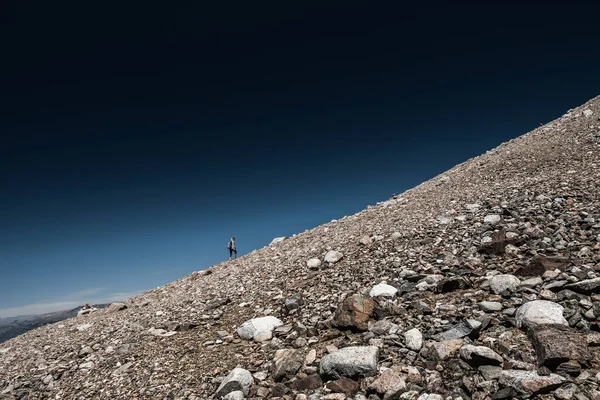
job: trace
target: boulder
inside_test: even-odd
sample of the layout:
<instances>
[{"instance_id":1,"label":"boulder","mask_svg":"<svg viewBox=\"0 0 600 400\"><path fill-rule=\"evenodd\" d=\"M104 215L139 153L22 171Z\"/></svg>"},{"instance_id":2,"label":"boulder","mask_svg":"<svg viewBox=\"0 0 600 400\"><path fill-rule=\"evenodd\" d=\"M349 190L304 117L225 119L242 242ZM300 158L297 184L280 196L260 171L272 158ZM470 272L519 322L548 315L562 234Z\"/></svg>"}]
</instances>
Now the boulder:
<instances>
[{"instance_id":1,"label":"boulder","mask_svg":"<svg viewBox=\"0 0 600 400\"><path fill-rule=\"evenodd\" d=\"M503 308L502 303L493 301L483 301L479 303L480 309L486 312L497 312L502 311Z\"/></svg>"},{"instance_id":2,"label":"boulder","mask_svg":"<svg viewBox=\"0 0 600 400\"><path fill-rule=\"evenodd\" d=\"M321 265L321 260L317 258L312 258L307 261L307 267L310 269L319 269L319 268Z\"/></svg>"},{"instance_id":3,"label":"boulder","mask_svg":"<svg viewBox=\"0 0 600 400\"><path fill-rule=\"evenodd\" d=\"M117 312L122 310L127 309L127 305L124 303L120 302L116 302L114 303L113 303L108 307L106 312L109 313Z\"/></svg>"},{"instance_id":4,"label":"boulder","mask_svg":"<svg viewBox=\"0 0 600 400\"><path fill-rule=\"evenodd\" d=\"M492 277L489 281L490 288L494 294L500 294L506 291L515 292L521 283L519 279L513 275L507 274L501 275L496 275Z\"/></svg>"},{"instance_id":5,"label":"boulder","mask_svg":"<svg viewBox=\"0 0 600 400\"><path fill-rule=\"evenodd\" d=\"M397 294L398 290L398 289L392 286L385 283L381 283L372 287L372 288L368 294L372 297L382 296L383 297L392 297L392 298Z\"/></svg>"},{"instance_id":6,"label":"boulder","mask_svg":"<svg viewBox=\"0 0 600 400\"><path fill-rule=\"evenodd\" d=\"M586 336L573 329L568 326L562 325L538 325L533 328L532 336L532 340L536 353L538 365L548 367L551 371L555 371L560 364L573 360L583 363L588 362L591 357L588 349L588 345Z\"/></svg>"},{"instance_id":7,"label":"boulder","mask_svg":"<svg viewBox=\"0 0 600 400\"><path fill-rule=\"evenodd\" d=\"M421 332L416 328L414 328L409 330L404 333L406 347L414 351L420 351L423 345L423 336Z\"/></svg>"},{"instance_id":8,"label":"boulder","mask_svg":"<svg viewBox=\"0 0 600 400\"><path fill-rule=\"evenodd\" d=\"M439 342L429 342L425 345L426 347L426 353L429 359L436 361L443 361L453 357L456 355L463 344L463 339L454 339L452 340L447 340Z\"/></svg>"},{"instance_id":9,"label":"boulder","mask_svg":"<svg viewBox=\"0 0 600 400\"><path fill-rule=\"evenodd\" d=\"M484 223L493 225L499 223L501 220L501 216L496 214L489 214L484 217Z\"/></svg>"},{"instance_id":10,"label":"boulder","mask_svg":"<svg viewBox=\"0 0 600 400\"><path fill-rule=\"evenodd\" d=\"M377 367L379 354L379 349L375 346L350 346L338 350L330 354L325 355L321 360L319 368L320 375L328 379L338 379L343 377L354 378L360 378L374 375L377 371Z\"/></svg>"},{"instance_id":11,"label":"boulder","mask_svg":"<svg viewBox=\"0 0 600 400\"><path fill-rule=\"evenodd\" d=\"M535 300L523 304L517 311L515 315L516 323L519 328L524 327L531 329L537 325L548 324L555 324L568 325L567 321L563 316L563 312L564 308L559 304L545 300Z\"/></svg>"},{"instance_id":12,"label":"boulder","mask_svg":"<svg viewBox=\"0 0 600 400\"><path fill-rule=\"evenodd\" d=\"M542 376L535 371L517 370L503 370L499 381L501 385L507 386L512 388L518 392L524 394L536 394L549 392L559 387L566 380L561 375L553 374Z\"/></svg>"},{"instance_id":13,"label":"boulder","mask_svg":"<svg viewBox=\"0 0 600 400\"><path fill-rule=\"evenodd\" d=\"M238 391L242 392L246 396L247 396L254 381L252 374L248 371L242 368L234 368L230 373L222 382L218 388L216 392L216 399L222 399L230 393Z\"/></svg>"},{"instance_id":14,"label":"boulder","mask_svg":"<svg viewBox=\"0 0 600 400\"><path fill-rule=\"evenodd\" d=\"M375 306L374 300L370 297L359 294L353 294L345 299L336 310L332 323L334 327L345 329L351 329L360 331L364 331L368 329L368 322L374 310Z\"/></svg>"},{"instance_id":15,"label":"boulder","mask_svg":"<svg viewBox=\"0 0 600 400\"><path fill-rule=\"evenodd\" d=\"M266 338L270 333L272 337L272 331L277 327L283 325L283 322L274 316L267 316L263 317L255 318L245 322L245 323L238 327L237 332L241 339L250 340L255 338L262 339ZM270 336L269 338L265 340L270 340Z\"/></svg>"},{"instance_id":16,"label":"boulder","mask_svg":"<svg viewBox=\"0 0 600 400\"><path fill-rule=\"evenodd\" d=\"M342 259L343 258L343 254L341 252L333 250L329 250L326 254L324 258L324 261L330 264L332 264L336 263Z\"/></svg>"}]
</instances>

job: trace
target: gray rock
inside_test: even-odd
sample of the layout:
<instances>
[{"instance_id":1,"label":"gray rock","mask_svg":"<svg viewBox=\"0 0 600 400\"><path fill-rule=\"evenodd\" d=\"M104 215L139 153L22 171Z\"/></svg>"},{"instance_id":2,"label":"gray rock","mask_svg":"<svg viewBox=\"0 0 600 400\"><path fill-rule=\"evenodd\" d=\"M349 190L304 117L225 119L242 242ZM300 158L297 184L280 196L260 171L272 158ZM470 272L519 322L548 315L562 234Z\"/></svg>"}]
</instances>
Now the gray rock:
<instances>
[{"instance_id":1,"label":"gray rock","mask_svg":"<svg viewBox=\"0 0 600 400\"><path fill-rule=\"evenodd\" d=\"M541 376L535 371L513 370L503 370L499 381L502 385L511 387L521 394L536 394L542 392L548 392L560 386L566 380L561 376L556 374L552 374L545 376Z\"/></svg>"},{"instance_id":2,"label":"gray rock","mask_svg":"<svg viewBox=\"0 0 600 400\"><path fill-rule=\"evenodd\" d=\"M252 374L248 371L242 368L234 368L230 373L222 382L216 392L216 399L222 399L228 394L233 392L240 391L245 396L247 396L254 381Z\"/></svg>"},{"instance_id":3,"label":"gray rock","mask_svg":"<svg viewBox=\"0 0 600 400\"><path fill-rule=\"evenodd\" d=\"M370 324L369 329L370 332L372 332L377 335L387 335L390 331L392 329L396 327L397 327L397 325L386 319L387 320L381 320L377 321L374 323Z\"/></svg>"},{"instance_id":4,"label":"gray rock","mask_svg":"<svg viewBox=\"0 0 600 400\"><path fill-rule=\"evenodd\" d=\"M375 346L353 346L346 347L325 356L321 359L319 372L321 376L330 379L338 379L342 377L355 378L370 376L374 375L377 371L377 367L379 354L379 349Z\"/></svg>"},{"instance_id":5,"label":"gray rock","mask_svg":"<svg viewBox=\"0 0 600 400\"><path fill-rule=\"evenodd\" d=\"M453 357L456 355L463 344L463 339L455 339L453 340L447 340L439 342L429 342L425 345L426 349L425 351L429 358L436 361L443 361Z\"/></svg>"},{"instance_id":6,"label":"gray rock","mask_svg":"<svg viewBox=\"0 0 600 400\"><path fill-rule=\"evenodd\" d=\"M574 283L566 285L565 288L572 290L579 293L589 294L596 293L600 293L600 276L599 278L589 279Z\"/></svg>"},{"instance_id":7,"label":"gray rock","mask_svg":"<svg viewBox=\"0 0 600 400\"><path fill-rule=\"evenodd\" d=\"M440 341L446 341L450 340L459 339L468 336L472 333L474 329L467 323L460 323L446 331L434 336L433 338Z\"/></svg>"},{"instance_id":8,"label":"gray rock","mask_svg":"<svg viewBox=\"0 0 600 400\"><path fill-rule=\"evenodd\" d=\"M506 291L515 292L521 282L518 278L513 275L507 274L493 276L489 281L490 289L496 294L500 294Z\"/></svg>"},{"instance_id":9,"label":"gray rock","mask_svg":"<svg viewBox=\"0 0 600 400\"><path fill-rule=\"evenodd\" d=\"M117 312L122 310L127 309L127 305L125 303L121 302L116 302L114 303L113 303L108 307L106 312L109 313Z\"/></svg>"},{"instance_id":10,"label":"gray rock","mask_svg":"<svg viewBox=\"0 0 600 400\"><path fill-rule=\"evenodd\" d=\"M420 351L423 345L423 336L421 332L416 328L414 328L409 330L404 333L406 347L414 351Z\"/></svg>"},{"instance_id":11,"label":"gray rock","mask_svg":"<svg viewBox=\"0 0 600 400\"><path fill-rule=\"evenodd\" d=\"M243 392L241 391L234 391L229 393L223 397L223 400L244 400L245 398L245 396Z\"/></svg>"},{"instance_id":12,"label":"gray rock","mask_svg":"<svg viewBox=\"0 0 600 400\"><path fill-rule=\"evenodd\" d=\"M498 380L499 379L502 372L502 367L490 365L482 365L477 368L479 372L486 381L494 380Z\"/></svg>"},{"instance_id":13,"label":"gray rock","mask_svg":"<svg viewBox=\"0 0 600 400\"><path fill-rule=\"evenodd\" d=\"M332 264L336 263L342 259L343 258L343 254L341 252L333 250L329 250L326 254L324 258L324 261L330 264Z\"/></svg>"},{"instance_id":14,"label":"gray rock","mask_svg":"<svg viewBox=\"0 0 600 400\"><path fill-rule=\"evenodd\" d=\"M535 300L526 303L519 307L515 315L516 323L519 328L523 327L532 328L537 325L546 324L555 324L568 325L567 321L563 316L563 312L564 308L559 304L545 300Z\"/></svg>"},{"instance_id":15,"label":"gray rock","mask_svg":"<svg viewBox=\"0 0 600 400\"><path fill-rule=\"evenodd\" d=\"M385 283L381 283L376 285L370 290L369 295L372 297L382 296L385 297L393 297L397 294L398 290L398 289L392 286Z\"/></svg>"},{"instance_id":16,"label":"gray rock","mask_svg":"<svg viewBox=\"0 0 600 400\"><path fill-rule=\"evenodd\" d=\"M319 268L321 265L321 260L317 258L312 258L307 261L307 267L310 269L319 269Z\"/></svg>"},{"instance_id":17,"label":"gray rock","mask_svg":"<svg viewBox=\"0 0 600 400\"><path fill-rule=\"evenodd\" d=\"M418 400L444 400L443 396L436 394L422 393L418 398Z\"/></svg>"},{"instance_id":18,"label":"gray rock","mask_svg":"<svg viewBox=\"0 0 600 400\"><path fill-rule=\"evenodd\" d=\"M268 336L269 332L272 336L272 331L277 327L283 325L283 322L277 318L273 316L266 316L252 319L246 322L239 327L238 326L237 332L240 338L247 340L251 340L256 337L260 339L263 339Z\"/></svg>"},{"instance_id":19,"label":"gray rock","mask_svg":"<svg viewBox=\"0 0 600 400\"><path fill-rule=\"evenodd\" d=\"M489 214L484 217L484 223L489 224L496 224L500 222L501 220L501 216L496 214Z\"/></svg>"},{"instance_id":20,"label":"gray rock","mask_svg":"<svg viewBox=\"0 0 600 400\"><path fill-rule=\"evenodd\" d=\"M473 366L488 365L501 365L503 361L502 357L490 348L482 346L465 345L461 347L460 352L461 357L468 363Z\"/></svg>"},{"instance_id":21,"label":"gray rock","mask_svg":"<svg viewBox=\"0 0 600 400\"><path fill-rule=\"evenodd\" d=\"M543 279L540 277L534 277L532 278L531 278L521 281L520 286L524 287L533 288L544 283Z\"/></svg>"},{"instance_id":22,"label":"gray rock","mask_svg":"<svg viewBox=\"0 0 600 400\"><path fill-rule=\"evenodd\" d=\"M484 311L487 312L497 312L501 311L503 307L501 303L500 302L488 301L483 301L479 303L480 308Z\"/></svg>"}]
</instances>

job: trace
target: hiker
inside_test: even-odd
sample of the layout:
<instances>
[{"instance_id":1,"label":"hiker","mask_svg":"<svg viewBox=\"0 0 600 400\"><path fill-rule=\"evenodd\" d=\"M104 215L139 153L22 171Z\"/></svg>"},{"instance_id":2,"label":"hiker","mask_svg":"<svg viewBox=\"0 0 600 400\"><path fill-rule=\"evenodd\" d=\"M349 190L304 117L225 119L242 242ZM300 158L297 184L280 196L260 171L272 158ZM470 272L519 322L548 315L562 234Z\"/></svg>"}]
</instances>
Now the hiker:
<instances>
[{"instance_id":1,"label":"hiker","mask_svg":"<svg viewBox=\"0 0 600 400\"><path fill-rule=\"evenodd\" d=\"M228 245L229 253L229 260L231 260L231 257L234 252L235 254L234 259L237 258L237 251L235 245L235 237L232 237Z\"/></svg>"}]
</instances>

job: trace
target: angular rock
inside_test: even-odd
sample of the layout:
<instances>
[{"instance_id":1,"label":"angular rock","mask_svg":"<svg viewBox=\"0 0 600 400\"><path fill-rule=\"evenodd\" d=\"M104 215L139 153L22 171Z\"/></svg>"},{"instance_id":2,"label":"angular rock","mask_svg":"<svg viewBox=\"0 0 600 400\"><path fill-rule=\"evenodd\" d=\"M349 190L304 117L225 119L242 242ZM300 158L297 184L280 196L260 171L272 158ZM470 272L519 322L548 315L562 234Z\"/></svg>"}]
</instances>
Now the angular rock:
<instances>
[{"instance_id":1,"label":"angular rock","mask_svg":"<svg viewBox=\"0 0 600 400\"><path fill-rule=\"evenodd\" d=\"M358 390L360 386L358 382L348 378L342 378L327 383L326 387L333 392L338 393L343 393L349 396L353 396Z\"/></svg>"},{"instance_id":2,"label":"angular rock","mask_svg":"<svg viewBox=\"0 0 600 400\"><path fill-rule=\"evenodd\" d=\"M313 390L319 389L323 386L323 382L321 378L318 374L313 374L304 378L293 381L292 386L295 389L300 391Z\"/></svg>"},{"instance_id":3,"label":"angular rock","mask_svg":"<svg viewBox=\"0 0 600 400\"><path fill-rule=\"evenodd\" d=\"M536 353L538 366L547 366L551 371L555 371L560 364L572 360L584 363L588 362L591 358L588 348L586 336L567 326L566 325L538 325L533 328L532 340Z\"/></svg>"},{"instance_id":4,"label":"angular rock","mask_svg":"<svg viewBox=\"0 0 600 400\"><path fill-rule=\"evenodd\" d=\"M252 319L246 322L239 327L238 326L237 332L240 338L247 340L251 340L258 336L259 339L263 339L270 335L275 328L283 325L283 322L277 318L273 316L266 316Z\"/></svg>"},{"instance_id":5,"label":"angular rock","mask_svg":"<svg viewBox=\"0 0 600 400\"><path fill-rule=\"evenodd\" d=\"M542 276L547 271L561 270L565 270L570 263L570 261L568 258L560 257L555 257L537 256L526 265L526 266L518 268L515 272L515 275L525 277L529 277Z\"/></svg>"},{"instance_id":6,"label":"angular rock","mask_svg":"<svg viewBox=\"0 0 600 400\"><path fill-rule=\"evenodd\" d=\"M508 386L523 394L530 394L547 393L559 387L566 379L561 376L556 374L552 374L545 376L540 376L536 371L514 370L503 370L499 381L501 385Z\"/></svg>"},{"instance_id":7,"label":"angular rock","mask_svg":"<svg viewBox=\"0 0 600 400\"><path fill-rule=\"evenodd\" d=\"M381 283L376 285L370 290L369 295L372 297L382 296L383 297L392 297L392 298L397 294L398 290L398 289L392 286L385 283Z\"/></svg>"},{"instance_id":8,"label":"angular rock","mask_svg":"<svg viewBox=\"0 0 600 400\"><path fill-rule=\"evenodd\" d=\"M381 320L374 323L369 326L369 331L372 332L377 335L385 335L389 333L391 329L397 328L397 325L393 323L389 320L385 319L386 320Z\"/></svg>"},{"instance_id":9,"label":"angular rock","mask_svg":"<svg viewBox=\"0 0 600 400\"><path fill-rule=\"evenodd\" d=\"M369 385L369 389L374 391L381 395L385 399L397 398L403 392L407 391L406 375L401 374L391 369L386 369Z\"/></svg>"},{"instance_id":10,"label":"angular rock","mask_svg":"<svg viewBox=\"0 0 600 400\"><path fill-rule=\"evenodd\" d=\"M489 283L491 291L496 294L500 294L506 291L515 292L519 286L520 282L518 278L513 275L507 274L501 275L496 275L489 279Z\"/></svg>"},{"instance_id":11,"label":"angular rock","mask_svg":"<svg viewBox=\"0 0 600 400\"><path fill-rule=\"evenodd\" d=\"M374 346L350 346L338 350L333 353L325 355L321 360L319 370L320 375L329 379L338 379L342 377L355 378L359 378L373 375L377 372L377 368L379 353L378 347Z\"/></svg>"},{"instance_id":12,"label":"angular rock","mask_svg":"<svg viewBox=\"0 0 600 400\"><path fill-rule=\"evenodd\" d=\"M482 365L477 368L479 372L486 381L497 380L499 379L502 372L502 367L490 365Z\"/></svg>"},{"instance_id":13,"label":"angular rock","mask_svg":"<svg viewBox=\"0 0 600 400\"><path fill-rule=\"evenodd\" d=\"M463 358L466 362L475 367L483 365L490 365L497 366L502 364L503 360L501 356L491 349L487 347L482 346L465 345L461 347L460 352L461 358Z\"/></svg>"},{"instance_id":14,"label":"angular rock","mask_svg":"<svg viewBox=\"0 0 600 400\"><path fill-rule=\"evenodd\" d=\"M222 382L218 388L216 392L216 398L221 399L228 394L236 391L240 391L246 396L247 396L254 381L252 374L248 371L242 368L234 368L230 373Z\"/></svg>"},{"instance_id":15,"label":"angular rock","mask_svg":"<svg viewBox=\"0 0 600 400\"><path fill-rule=\"evenodd\" d=\"M470 335L475 329L467 323L461 322L448 330L434 336L433 338L440 341L446 341L450 340L459 339Z\"/></svg>"},{"instance_id":16,"label":"angular rock","mask_svg":"<svg viewBox=\"0 0 600 400\"><path fill-rule=\"evenodd\" d=\"M516 312L515 317L518 328L525 327L531 329L537 325L548 324L555 324L568 325L567 321L563 316L563 312L564 308L559 304L545 300L535 300L523 304Z\"/></svg>"},{"instance_id":17,"label":"angular rock","mask_svg":"<svg viewBox=\"0 0 600 400\"><path fill-rule=\"evenodd\" d=\"M285 377L290 377L294 375L299 371L303 364L304 358L301 351L294 349L280 349L275 352L274 361L275 366L274 368L273 377L277 382Z\"/></svg>"},{"instance_id":18,"label":"angular rock","mask_svg":"<svg viewBox=\"0 0 600 400\"><path fill-rule=\"evenodd\" d=\"M428 342L426 345L426 352L429 358L436 361L443 361L453 357L456 355L463 344L463 339L455 339L453 340L449 340L438 342Z\"/></svg>"},{"instance_id":19,"label":"angular rock","mask_svg":"<svg viewBox=\"0 0 600 400\"><path fill-rule=\"evenodd\" d=\"M579 293L587 294L600 293L600 276L599 278L589 279L574 283L566 285L565 288L572 290Z\"/></svg>"},{"instance_id":20,"label":"angular rock","mask_svg":"<svg viewBox=\"0 0 600 400\"><path fill-rule=\"evenodd\" d=\"M364 331L368 329L368 322L374 310L375 306L374 300L370 297L359 294L353 294L355 295L348 296L336 310L332 323L334 327L346 329L352 329L360 331Z\"/></svg>"}]
</instances>

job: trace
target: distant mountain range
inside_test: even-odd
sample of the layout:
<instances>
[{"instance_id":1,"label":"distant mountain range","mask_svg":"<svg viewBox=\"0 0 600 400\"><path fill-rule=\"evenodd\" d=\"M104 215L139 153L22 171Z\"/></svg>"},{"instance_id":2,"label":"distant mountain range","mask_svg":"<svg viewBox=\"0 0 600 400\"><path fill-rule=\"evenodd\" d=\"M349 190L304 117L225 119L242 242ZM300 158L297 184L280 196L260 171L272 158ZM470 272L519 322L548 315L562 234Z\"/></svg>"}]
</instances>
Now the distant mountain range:
<instances>
[{"instance_id":1,"label":"distant mountain range","mask_svg":"<svg viewBox=\"0 0 600 400\"><path fill-rule=\"evenodd\" d=\"M4 318L0 318L0 343L4 342L17 336L44 325L55 323L69 318L77 316L77 314L82 308L82 306L68 310L36 315L28 315ZM109 304L99 304L92 307L100 308L107 307Z\"/></svg>"}]
</instances>

